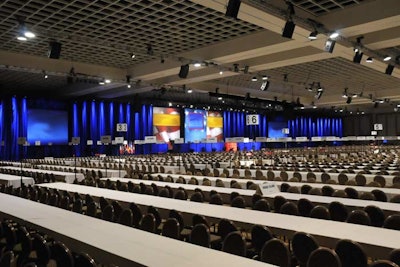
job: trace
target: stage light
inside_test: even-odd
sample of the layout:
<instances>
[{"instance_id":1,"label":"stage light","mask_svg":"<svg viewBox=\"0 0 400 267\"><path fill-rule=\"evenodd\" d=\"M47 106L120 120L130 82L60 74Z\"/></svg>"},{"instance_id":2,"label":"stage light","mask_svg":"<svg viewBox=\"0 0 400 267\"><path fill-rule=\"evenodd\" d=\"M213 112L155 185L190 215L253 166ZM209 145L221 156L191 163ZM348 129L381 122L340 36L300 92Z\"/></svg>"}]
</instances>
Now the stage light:
<instances>
[{"instance_id":1,"label":"stage light","mask_svg":"<svg viewBox=\"0 0 400 267\"><path fill-rule=\"evenodd\" d=\"M265 80L263 81L268 80L268 76L264 75L262 78L262 80Z\"/></svg>"},{"instance_id":2,"label":"stage light","mask_svg":"<svg viewBox=\"0 0 400 267\"><path fill-rule=\"evenodd\" d=\"M189 64L186 64L181 66L180 71L178 75L181 78L186 78L188 76L189 68Z\"/></svg>"},{"instance_id":3,"label":"stage light","mask_svg":"<svg viewBox=\"0 0 400 267\"><path fill-rule=\"evenodd\" d=\"M296 24L293 21L289 20L285 23L285 26L282 33L282 37L288 38L291 39L293 35Z\"/></svg>"},{"instance_id":4,"label":"stage light","mask_svg":"<svg viewBox=\"0 0 400 267\"><path fill-rule=\"evenodd\" d=\"M318 87L317 91L319 92L323 91L323 89L319 81L318 83Z\"/></svg>"},{"instance_id":5,"label":"stage light","mask_svg":"<svg viewBox=\"0 0 400 267\"><path fill-rule=\"evenodd\" d=\"M319 100L321 97L324 91L322 90L320 91L318 91L315 96L315 98Z\"/></svg>"},{"instance_id":6,"label":"stage light","mask_svg":"<svg viewBox=\"0 0 400 267\"><path fill-rule=\"evenodd\" d=\"M220 71L219 74L222 75L223 75L223 71Z\"/></svg>"},{"instance_id":7,"label":"stage light","mask_svg":"<svg viewBox=\"0 0 400 267\"><path fill-rule=\"evenodd\" d=\"M104 82L107 84L111 83L111 80L110 79L106 79Z\"/></svg>"},{"instance_id":8,"label":"stage light","mask_svg":"<svg viewBox=\"0 0 400 267\"><path fill-rule=\"evenodd\" d=\"M269 90L268 89L270 85L270 82L268 81L264 81L261 85L260 89L263 91Z\"/></svg>"},{"instance_id":9,"label":"stage light","mask_svg":"<svg viewBox=\"0 0 400 267\"><path fill-rule=\"evenodd\" d=\"M222 100L223 99L221 95L220 97L219 95L218 100Z\"/></svg>"},{"instance_id":10,"label":"stage light","mask_svg":"<svg viewBox=\"0 0 400 267\"><path fill-rule=\"evenodd\" d=\"M383 60L383 61L387 61L391 60L391 56L388 56L388 55L384 57Z\"/></svg>"},{"instance_id":11,"label":"stage light","mask_svg":"<svg viewBox=\"0 0 400 267\"><path fill-rule=\"evenodd\" d=\"M366 60L367 63L372 63L373 62L373 58L372 57L368 57Z\"/></svg>"},{"instance_id":12,"label":"stage light","mask_svg":"<svg viewBox=\"0 0 400 267\"><path fill-rule=\"evenodd\" d=\"M385 72L385 74L390 75L392 74L394 69L394 65L389 64L386 69Z\"/></svg>"},{"instance_id":13,"label":"stage light","mask_svg":"<svg viewBox=\"0 0 400 267\"><path fill-rule=\"evenodd\" d=\"M234 68L234 72L239 72L239 64L233 64Z\"/></svg>"},{"instance_id":14,"label":"stage light","mask_svg":"<svg viewBox=\"0 0 400 267\"><path fill-rule=\"evenodd\" d=\"M187 92L188 93L190 94L194 91L192 89L188 89Z\"/></svg>"},{"instance_id":15,"label":"stage light","mask_svg":"<svg viewBox=\"0 0 400 267\"><path fill-rule=\"evenodd\" d=\"M135 59L136 55L134 53L130 53L130 55L131 59Z\"/></svg>"},{"instance_id":16,"label":"stage light","mask_svg":"<svg viewBox=\"0 0 400 267\"><path fill-rule=\"evenodd\" d=\"M104 85L105 83L104 79L103 79L99 81L99 85Z\"/></svg>"},{"instance_id":17,"label":"stage light","mask_svg":"<svg viewBox=\"0 0 400 267\"><path fill-rule=\"evenodd\" d=\"M17 35L16 39L17 37L17 40L22 41L27 41L27 38L23 35Z\"/></svg>"},{"instance_id":18,"label":"stage light","mask_svg":"<svg viewBox=\"0 0 400 267\"><path fill-rule=\"evenodd\" d=\"M251 80L251 81L256 82L258 80L256 76L254 76Z\"/></svg>"},{"instance_id":19,"label":"stage light","mask_svg":"<svg viewBox=\"0 0 400 267\"><path fill-rule=\"evenodd\" d=\"M311 32L309 36L308 35L308 39L312 40L316 40L317 39L318 31L314 30L316 31Z\"/></svg>"},{"instance_id":20,"label":"stage light","mask_svg":"<svg viewBox=\"0 0 400 267\"><path fill-rule=\"evenodd\" d=\"M127 88L131 88L131 85L129 84L127 84Z\"/></svg>"},{"instance_id":21,"label":"stage light","mask_svg":"<svg viewBox=\"0 0 400 267\"><path fill-rule=\"evenodd\" d=\"M361 62L363 54L363 53L359 51L357 52L356 52L353 58L353 62L359 64Z\"/></svg>"},{"instance_id":22,"label":"stage light","mask_svg":"<svg viewBox=\"0 0 400 267\"><path fill-rule=\"evenodd\" d=\"M330 39L336 39L339 35L339 33L337 32L332 32L329 36Z\"/></svg>"},{"instance_id":23,"label":"stage light","mask_svg":"<svg viewBox=\"0 0 400 267\"><path fill-rule=\"evenodd\" d=\"M235 18L233 19L237 19L237 17L240 7L241 1L239 0L229 0L226 11L225 16Z\"/></svg>"},{"instance_id":24,"label":"stage light","mask_svg":"<svg viewBox=\"0 0 400 267\"><path fill-rule=\"evenodd\" d=\"M353 97L349 96L348 95L346 103L349 104L352 102L352 98Z\"/></svg>"},{"instance_id":25,"label":"stage light","mask_svg":"<svg viewBox=\"0 0 400 267\"><path fill-rule=\"evenodd\" d=\"M18 28L17 39L21 41L27 41L28 39L35 38L36 36L33 32L27 29L23 20L21 19L19 19L19 24Z\"/></svg>"},{"instance_id":26,"label":"stage light","mask_svg":"<svg viewBox=\"0 0 400 267\"><path fill-rule=\"evenodd\" d=\"M196 62L195 64L194 62L194 67L198 67L196 68L201 67L201 63L200 62Z\"/></svg>"},{"instance_id":27,"label":"stage light","mask_svg":"<svg viewBox=\"0 0 400 267\"><path fill-rule=\"evenodd\" d=\"M249 70L249 66L246 65L243 70L244 74L248 74Z\"/></svg>"}]
</instances>

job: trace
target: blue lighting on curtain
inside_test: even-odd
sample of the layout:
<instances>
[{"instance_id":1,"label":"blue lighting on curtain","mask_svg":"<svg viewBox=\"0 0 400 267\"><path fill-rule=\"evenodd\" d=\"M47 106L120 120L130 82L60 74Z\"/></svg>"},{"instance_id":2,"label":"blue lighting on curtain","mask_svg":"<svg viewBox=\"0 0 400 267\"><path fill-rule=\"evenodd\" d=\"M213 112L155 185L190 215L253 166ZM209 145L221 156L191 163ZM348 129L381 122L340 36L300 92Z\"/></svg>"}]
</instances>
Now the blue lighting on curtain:
<instances>
[{"instance_id":1,"label":"blue lighting on curtain","mask_svg":"<svg viewBox=\"0 0 400 267\"><path fill-rule=\"evenodd\" d=\"M104 102L100 102L99 109L100 109L99 114L99 131L100 136L106 135L105 134L105 125L106 127L105 121L105 117Z\"/></svg>"},{"instance_id":2,"label":"blue lighting on curtain","mask_svg":"<svg viewBox=\"0 0 400 267\"><path fill-rule=\"evenodd\" d=\"M288 121L288 125L291 137L296 138L294 137L305 136L309 138L315 136L335 136L342 137L343 132L342 125L342 118L314 118L299 117Z\"/></svg>"},{"instance_id":3,"label":"blue lighting on curtain","mask_svg":"<svg viewBox=\"0 0 400 267\"><path fill-rule=\"evenodd\" d=\"M121 102L119 105L119 113L118 122L121 123L125 123L124 118L123 105Z\"/></svg>"},{"instance_id":4,"label":"blue lighting on curtain","mask_svg":"<svg viewBox=\"0 0 400 267\"><path fill-rule=\"evenodd\" d=\"M110 136L111 134L113 138L114 127L115 129L114 124L115 126L114 119L114 104L115 103L111 102L109 104L109 130Z\"/></svg>"},{"instance_id":5,"label":"blue lighting on curtain","mask_svg":"<svg viewBox=\"0 0 400 267\"><path fill-rule=\"evenodd\" d=\"M5 159L4 151L4 147L2 143L3 141L4 143L3 134L3 128L4 130L3 123L3 100L0 104L0 143L0 155L1 159Z\"/></svg>"},{"instance_id":6,"label":"blue lighting on curtain","mask_svg":"<svg viewBox=\"0 0 400 267\"><path fill-rule=\"evenodd\" d=\"M128 133L127 138L128 140L132 140L133 138L133 131L132 133L133 127L131 127L131 105L128 103L126 106L126 122L128 126Z\"/></svg>"},{"instance_id":7,"label":"blue lighting on curtain","mask_svg":"<svg viewBox=\"0 0 400 267\"><path fill-rule=\"evenodd\" d=\"M77 103L74 103L73 106L73 121L72 126L73 124L72 135L75 136L79 136L79 129L78 112L78 107Z\"/></svg>"}]
</instances>

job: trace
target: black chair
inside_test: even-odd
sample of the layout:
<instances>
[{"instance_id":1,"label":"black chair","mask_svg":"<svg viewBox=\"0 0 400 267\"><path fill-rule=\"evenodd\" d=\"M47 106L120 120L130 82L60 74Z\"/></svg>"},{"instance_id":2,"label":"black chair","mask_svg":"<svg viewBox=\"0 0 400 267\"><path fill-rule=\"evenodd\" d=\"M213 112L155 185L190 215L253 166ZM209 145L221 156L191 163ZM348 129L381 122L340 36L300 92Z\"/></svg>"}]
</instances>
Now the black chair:
<instances>
[{"instance_id":1,"label":"black chair","mask_svg":"<svg viewBox=\"0 0 400 267\"><path fill-rule=\"evenodd\" d=\"M367 261L367 257L363 249L358 243L351 240L349 240L343 239L345 240L340 240L336 245L335 250L339 257L341 261L342 265L342 267L367 267L368 265Z\"/></svg>"},{"instance_id":2,"label":"black chair","mask_svg":"<svg viewBox=\"0 0 400 267\"><path fill-rule=\"evenodd\" d=\"M234 198L231 202L231 206L234 207L239 208L243 208L243 210L246 206L246 204L244 198L242 196L238 196Z\"/></svg>"},{"instance_id":3,"label":"black chair","mask_svg":"<svg viewBox=\"0 0 400 267\"><path fill-rule=\"evenodd\" d=\"M147 213L149 213L153 214L156 221L156 230L159 227L162 221L162 219L159 211L158 208L157 208L153 206L148 206Z\"/></svg>"},{"instance_id":4,"label":"black chair","mask_svg":"<svg viewBox=\"0 0 400 267\"><path fill-rule=\"evenodd\" d=\"M34 233L30 236L32 236L32 242L34 254L37 257L33 258L29 258L28 260L29 262L33 262L39 266L46 266L50 260L51 252L49 244L42 236L37 233Z\"/></svg>"},{"instance_id":5,"label":"black chair","mask_svg":"<svg viewBox=\"0 0 400 267\"><path fill-rule=\"evenodd\" d=\"M253 206L253 210L264 211L268 212L270 211L270 207L268 201L265 199L259 199Z\"/></svg>"},{"instance_id":6,"label":"black chair","mask_svg":"<svg viewBox=\"0 0 400 267\"><path fill-rule=\"evenodd\" d=\"M297 203L297 207L299 212L299 215L305 217L309 217L310 215L311 210L314 208L314 204L309 200L305 198L300 198Z\"/></svg>"},{"instance_id":7,"label":"black chair","mask_svg":"<svg viewBox=\"0 0 400 267\"><path fill-rule=\"evenodd\" d=\"M384 228L396 230L400 230L400 215L398 214L394 214L389 216L385 219L383 226Z\"/></svg>"},{"instance_id":8,"label":"black chair","mask_svg":"<svg viewBox=\"0 0 400 267\"><path fill-rule=\"evenodd\" d=\"M335 221L338 221L342 222L346 221L346 220L348 216L348 211L346 207L341 202L333 201L335 202L331 202L328 207L330 215L330 218Z\"/></svg>"},{"instance_id":9,"label":"black chair","mask_svg":"<svg viewBox=\"0 0 400 267\"><path fill-rule=\"evenodd\" d=\"M135 227L139 227L141 221L143 216L143 212L142 211L138 205L134 203L130 203L129 208L132 211L133 215L133 226Z\"/></svg>"},{"instance_id":10,"label":"black chair","mask_svg":"<svg viewBox=\"0 0 400 267\"><path fill-rule=\"evenodd\" d=\"M283 192L288 192L288 191L290 187L291 186L287 183L282 183L280 187L280 191Z\"/></svg>"},{"instance_id":11,"label":"black chair","mask_svg":"<svg viewBox=\"0 0 400 267\"><path fill-rule=\"evenodd\" d=\"M374 262L369 265L369 267L397 267L399 266L395 263L391 261L385 260L378 260Z\"/></svg>"},{"instance_id":12,"label":"black chair","mask_svg":"<svg viewBox=\"0 0 400 267\"><path fill-rule=\"evenodd\" d=\"M227 235L232 232L238 231L237 227L236 227L232 221L226 219L222 219L218 222L218 226L217 235L219 238L215 238L217 239L211 241L211 247L217 249L221 249L222 243Z\"/></svg>"},{"instance_id":13,"label":"black chair","mask_svg":"<svg viewBox=\"0 0 400 267\"><path fill-rule=\"evenodd\" d=\"M109 205L105 206L102 212L102 219L110 222L114 222L114 210L113 206Z\"/></svg>"},{"instance_id":14,"label":"black chair","mask_svg":"<svg viewBox=\"0 0 400 267\"><path fill-rule=\"evenodd\" d=\"M310 185L306 184L304 185L302 185L300 189L301 194L308 194L308 193L312 188Z\"/></svg>"},{"instance_id":15,"label":"black chair","mask_svg":"<svg viewBox=\"0 0 400 267\"><path fill-rule=\"evenodd\" d=\"M210 196L209 204L218 205L223 205L223 201L221 195L218 193L211 195Z\"/></svg>"},{"instance_id":16,"label":"black chair","mask_svg":"<svg viewBox=\"0 0 400 267\"><path fill-rule=\"evenodd\" d=\"M142 219L139 227L140 229L151 233L155 233L156 229L156 220L153 214L151 213L147 213Z\"/></svg>"},{"instance_id":17,"label":"black chair","mask_svg":"<svg viewBox=\"0 0 400 267\"><path fill-rule=\"evenodd\" d=\"M59 241L54 241L51 247L51 259L52 259L56 262L57 266L58 267L74 267L74 259L72 253L68 247L63 243Z\"/></svg>"},{"instance_id":18,"label":"black chair","mask_svg":"<svg viewBox=\"0 0 400 267\"><path fill-rule=\"evenodd\" d=\"M119 217L119 223L126 226L132 227L133 225L133 212L129 209L123 209Z\"/></svg>"},{"instance_id":19,"label":"black chair","mask_svg":"<svg viewBox=\"0 0 400 267\"><path fill-rule=\"evenodd\" d=\"M72 211L74 212L82 214L83 203L81 199L77 199L73 202Z\"/></svg>"},{"instance_id":20,"label":"black chair","mask_svg":"<svg viewBox=\"0 0 400 267\"><path fill-rule=\"evenodd\" d=\"M288 248L284 242L278 239L274 238L265 243L260 253L260 260L263 262L269 263L277 266L284 267L290 267L291 265L291 256L290 252Z\"/></svg>"},{"instance_id":21,"label":"black chair","mask_svg":"<svg viewBox=\"0 0 400 267\"><path fill-rule=\"evenodd\" d=\"M180 239L180 234L181 230L180 225L177 219L173 218L169 218L164 222L161 234L164 236L175 239Z\"/></svg>"},{"instance_id":22,"label":"black chair","mask_svg":"<svg viewBox=\"0 0 400 267\"><path fill-rule=\"evenodd\" d=\"M235 231L228 234L225 238L222 245L222 251L232 254L240 256L246 256L246 242L239 231Z\"/></svg>"},{"instance_id":23,"label":"black chair","mask_svg":"<svg viewBox=\"0 0 400 267\"><path fill-rule=\"evenodd\" d=\"M174 198L174 199L185 200L187 200L187 196L184 190L179 190L175 193Z\"/></svg>"},{"instance_id":24,"label":"black chair","mask_svg":"<svg viewBox=\"0 0 400 267\"><path fill-rule=\"evenodd\" d=\"M158 196L162 197L169 198L170 196L169 190L166 188L162 188L159 192Z\"/></svg>"},{"instance_id":25,"label":"black chair","mask_svg":"<svg viewBox=\"0 0 400 267\"><path fill-rule=\"evenodd\" d=\"M377 189L372 190L371 192L374 196L376 201L386 202L388 201L386 193L381 190Z\"/></svg>"},{"instance_id":26,"label":"black chair","mask_svg":"<svg viewBox=\"0 0 400 267\"><path fill-rule=\"evenodd\" d=\"M123 210L123 209L119 202L115 200L114 199L111 203L112 207L113 205L114 211L114 219L117 223L119 220L119 218Z\"/></svg>"},{"instance_id":27,"label":"black chair","mask_svg":"<svg viewBox=\"0 0 400 267\"><path fill-rule=\"evenodd\" d=\"M190 243L201 246L209 248L210 246L210 234L209 227L206 225L202 223L201 223L194 225L194 226L190 234L190 239L189 237Z\"/></svg>"},{"instance_id":28,"label":"black chair","mask_svg":"<svg viewBox=\"0 0 400 267\"><path fill-rule=\"evenodd\" d=\"M3 267L13 267L15 265L16 261L14 253L11 251L7 251L1 256L0 261L0 266Z\"/></svg>"},{"instance_id":29,"label":"black chair","mask_svg":"<svg viewBox=\"0 0 400 267\"><path fill-rule=\"evenodd\" d=\"M287 202L286 198L285 198L282 196L275 196L274 199L273 203L274 209L274 210L277 214L280 210L282 206L283 205Z\"/></svg>"},{"instance_id":30,"label":"black chair","mask_svg":"<svg viewBox=\"0 0 400 267\"><path fill-rule=\"evenodd\" d=\"M367 225L367 226L371 225L371 221L368 215L365 211L361 210L352 210L347 219L347 222L350 223L363 225Z\"/></svg>"},{"instance_id":31,"label":"black chair","mask_svg":"<svg viewBox=\"0 0 400 267\"><path fill-rule=\"evenodd\" d=\"M293 235L292 240L292 247L293 253L301 267L306 266L308 260L311 253L319 247L318 243L314 237L309 234L302 232L297 232Z\"/></svg>"},{"instance_id":32,"label":"black chair","mask_svg":"<svg viewBox=\"0 0 400 267\"><path fill-rule=\"evenodd\" d=\"M91 202L87 204L86 215L93 217L97 217L98 216L97 211L97 206L95 202Z\"/></svg>"},{"instance_id":33,"label":"black chair","mask_svg":"<svg viewBox=\"0 0 400 267\"><path fill-rule=\"evenodd\" d=\"M251 230L251 243L252 247L249 251L249 253L252 253L251 257L252 257L259 254L262 248L265 243L273 238L273 235L271 231L266 226L258 225L254 225Z\"/></svg>"},{"instance_id":34,"label":"black chair","mask_svg":"<svg viewBox=\"0 0 400 267\"><path fill-rule=\"evenodd\" d=\"M195 202L197 202L202 203L204 200L203 194L200 193L200 192L196 192L192 194L190 198L190 201Z\"/></svg>"},{"instance_id":35,"label":"black chair","mask_svg":"<svg viewBox=\"0 0 400 267\"><path fill-rule=\"evenodd\" d=\"M207 220L203 215L195 214L192 217L192 226L194 227L198 224L203 224L207 226L207 228L210 228L209 222Z\"/></svg>"},{"instance_id":36,"label":"black chair","mask_svg":"<svg viewBox=\"0 0 400 267\"><path fill-rule=\"evenodd\" d=\"M368 215L370 219L371 223L371 226L380 227L382 227L385 219L385 217L384 213L381 208L377 207L378 206L369 205L364 208L364 210Z\"/></svg>"},{"instance_id":37,"label":"black chair","mask_svg":"<svg viewBox=\"0 0 400 267\"><path fill-rule=\"evenodd\" d=\"M292 215L299 215L299 212L297 206L292 202L286 202L286 203L282 205L279 211L281 214Z\"/></svg>"},{"instance_id":38,"label":"black chair","mask_svg":"<svg viewBox=\"0 0 400 267\"><path fill-rule=\"evenodd\" d=\"M92 257L85 253L78 253L80 254L76 254L75 259L75 266L78 267L97 267L97 265Z\"/></svg>"},{"instance_id":39,"label":"black chair","mask_svg":"<svg viewBox=\"0 0 400 267\"><path fill-rule=\"evenodd\" d=\"M313 251L310 256L308 260L307 267L342 267L341 264L340 259L334 250L332 250L328 248L322 248L322 247Z\"/></svg>"},{"instance_id":40,"label":"black chair","mask_svg":"<svg viewBox=\"0 0 400 267\"><path fill-rule=\"evenodd\" d=\"M330 214L328 208L325 208L327 207L321 205L317 205L311 210L310 215L311 218L320 219L329 220L330 218Z\"/></svg>"},{"instance_id":41,"label":"black chair","mask_svg":"<svg viewBox=\"0 0 400 267\"><path fill-rule=\"evenodd\" d=\"M325 196L332 196L335 190L330 186L325 185L325 187L324 185L321 189L322 191L322 195Z\"/></svg>"},{"instance_id":42,"label":"black chair","mask_svg":"<svg viewBox=\"0 0 400 267\"><path fill-rule=\"evenodd\" d=\"M395 263L400 266L400 249L395 249L391 251L389 255L389 260Z\"/></svg>"},{"instance_id":43,"label":"black chair","mask_svg":"<svg viewBox=\"0 0 400 267\"><path fill-rule=\"evenodd\" d=\"M357 190L351 187L346 187L344 190L349 198L356 199L360 198L359 197L359 194Z\"/></svg>"}]
</instances>

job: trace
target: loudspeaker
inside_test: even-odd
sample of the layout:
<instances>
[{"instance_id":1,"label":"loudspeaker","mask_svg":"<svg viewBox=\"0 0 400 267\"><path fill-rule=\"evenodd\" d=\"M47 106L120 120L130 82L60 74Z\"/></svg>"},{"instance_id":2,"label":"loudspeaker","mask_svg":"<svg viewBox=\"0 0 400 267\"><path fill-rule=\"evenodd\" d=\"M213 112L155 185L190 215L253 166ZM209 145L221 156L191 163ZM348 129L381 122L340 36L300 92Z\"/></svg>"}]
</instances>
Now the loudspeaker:
<instances>
[{"instance_id":1,"label":"loudspeaker","mask_svg":"<svg viewBox=\"0 0 400 267\"><path fill-rule=\"evenodd\" d=\"M287 21L283 30L282 37L290 38L291 39L296 25L295 23L291 21Z\"/></svg>"},{"instance_id":2,"label":"loudspeaker","mask_svg":"<svg viewBox=\"0 0 400 267\"><path fill-rule=\"evenodd\" d=\"M237 17L239 10L241 2L240 0L229 0L225 15L225 16L230 17L237 19Z\"/></svg>"},{"instance_id":3,"label":"loudspeaker","mask_svg":"<svg viewBox=\"0 0 400 267\"><path fill-rule=\"evenodd\" d=\"M394 65L389 64L386 69L385 74L390 75L391 75L394 69Z\"/></svg>"},{"instance_id":4,"label":"loudspeaker","mask_svg":"<svg viewBox=\"0 0 400 267\"><path fill-rule=\"evenodd\" d=\"M330 53L332 53L333 52L336 41L329 39L328 39L325 44L324 50Z\"/></svg>"},{"instance_id":5,"label":"loudspeaker","mask_svg":"<svg viewBox=\"0 0 400 267\"><path fill-rule=\"evenodd\" d=\"M353 61L354 63L358 63L358 65L361 61L363 54L362 52L356 52L354 56Z\"/></svg>"},{"instance_id":6,"label":"loudspeaker","mask_svg":"<svg viewBox=\"0 0 400 267\"><path fill-rule=\"evenodd\" d=\"M189 64L185 64L187 65L182 65L180 69L180 71L178 75L181 78L186 78L188 76L189 68Z\"/></svg>"},{"instance_id":7,"label":"loudspeaker","mask_svg":"<svg viewBox=\"0 0 400 267\"><path fill-rule=\"evenodd\" d=\"M61 50L62 44L58 42L53 41L55 42L51 42L50 45L48 55L49 58L55 59L59 59L61 52Z\"/></svg>"}]
</instances>

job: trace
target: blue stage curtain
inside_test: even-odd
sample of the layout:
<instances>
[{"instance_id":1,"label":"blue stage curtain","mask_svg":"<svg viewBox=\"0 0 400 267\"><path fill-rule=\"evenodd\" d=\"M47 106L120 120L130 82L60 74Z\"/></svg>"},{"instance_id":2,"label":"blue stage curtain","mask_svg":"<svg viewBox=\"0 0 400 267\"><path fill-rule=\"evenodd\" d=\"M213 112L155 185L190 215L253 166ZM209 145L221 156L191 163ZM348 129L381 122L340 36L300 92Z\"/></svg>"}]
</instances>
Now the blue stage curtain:
<instances>
[{"instance_id":1,"label":"blue stage curtain","mask_svg":"<svg viewBox=\"0 0 400 267\"><path fill-rule=\"evenodd\" d=\"M288 121L288 127L290 132L290 136L294 138L296 137L303 136L310 138L314 136L335 136L342 137L343 132L342 125L342 118L322 118L300 117L296 117L296 118Z\"/></svg>"},{"instance_id":2,"label":"blue stage curtain","mask_svg":"<svg viewBox=\"0 0 400 267\"><path fill-rule=\"evenodd\" d=\"M4 142L3 135L3 128L4 130L3 121L3 101L1 101L0 106L0 142ZM4 159L4 147L2 143L0 143L0 158L3 159Z\"/></svg>"},{"instance_id":3,"label":"blue stage curtain","mask_svg":"<svg viewBox=\"0 0 400 267\"><path fill-rule=\"evenodd\" d=\"M254 139L257 137L266 137L268 130L268 121L266 115L259 115L259 125L254 125L246 126L246 117L247 113L234 111L225 111L223 114L223 123L224 137L248 137Z\"/></svg>"}]
</instances>

